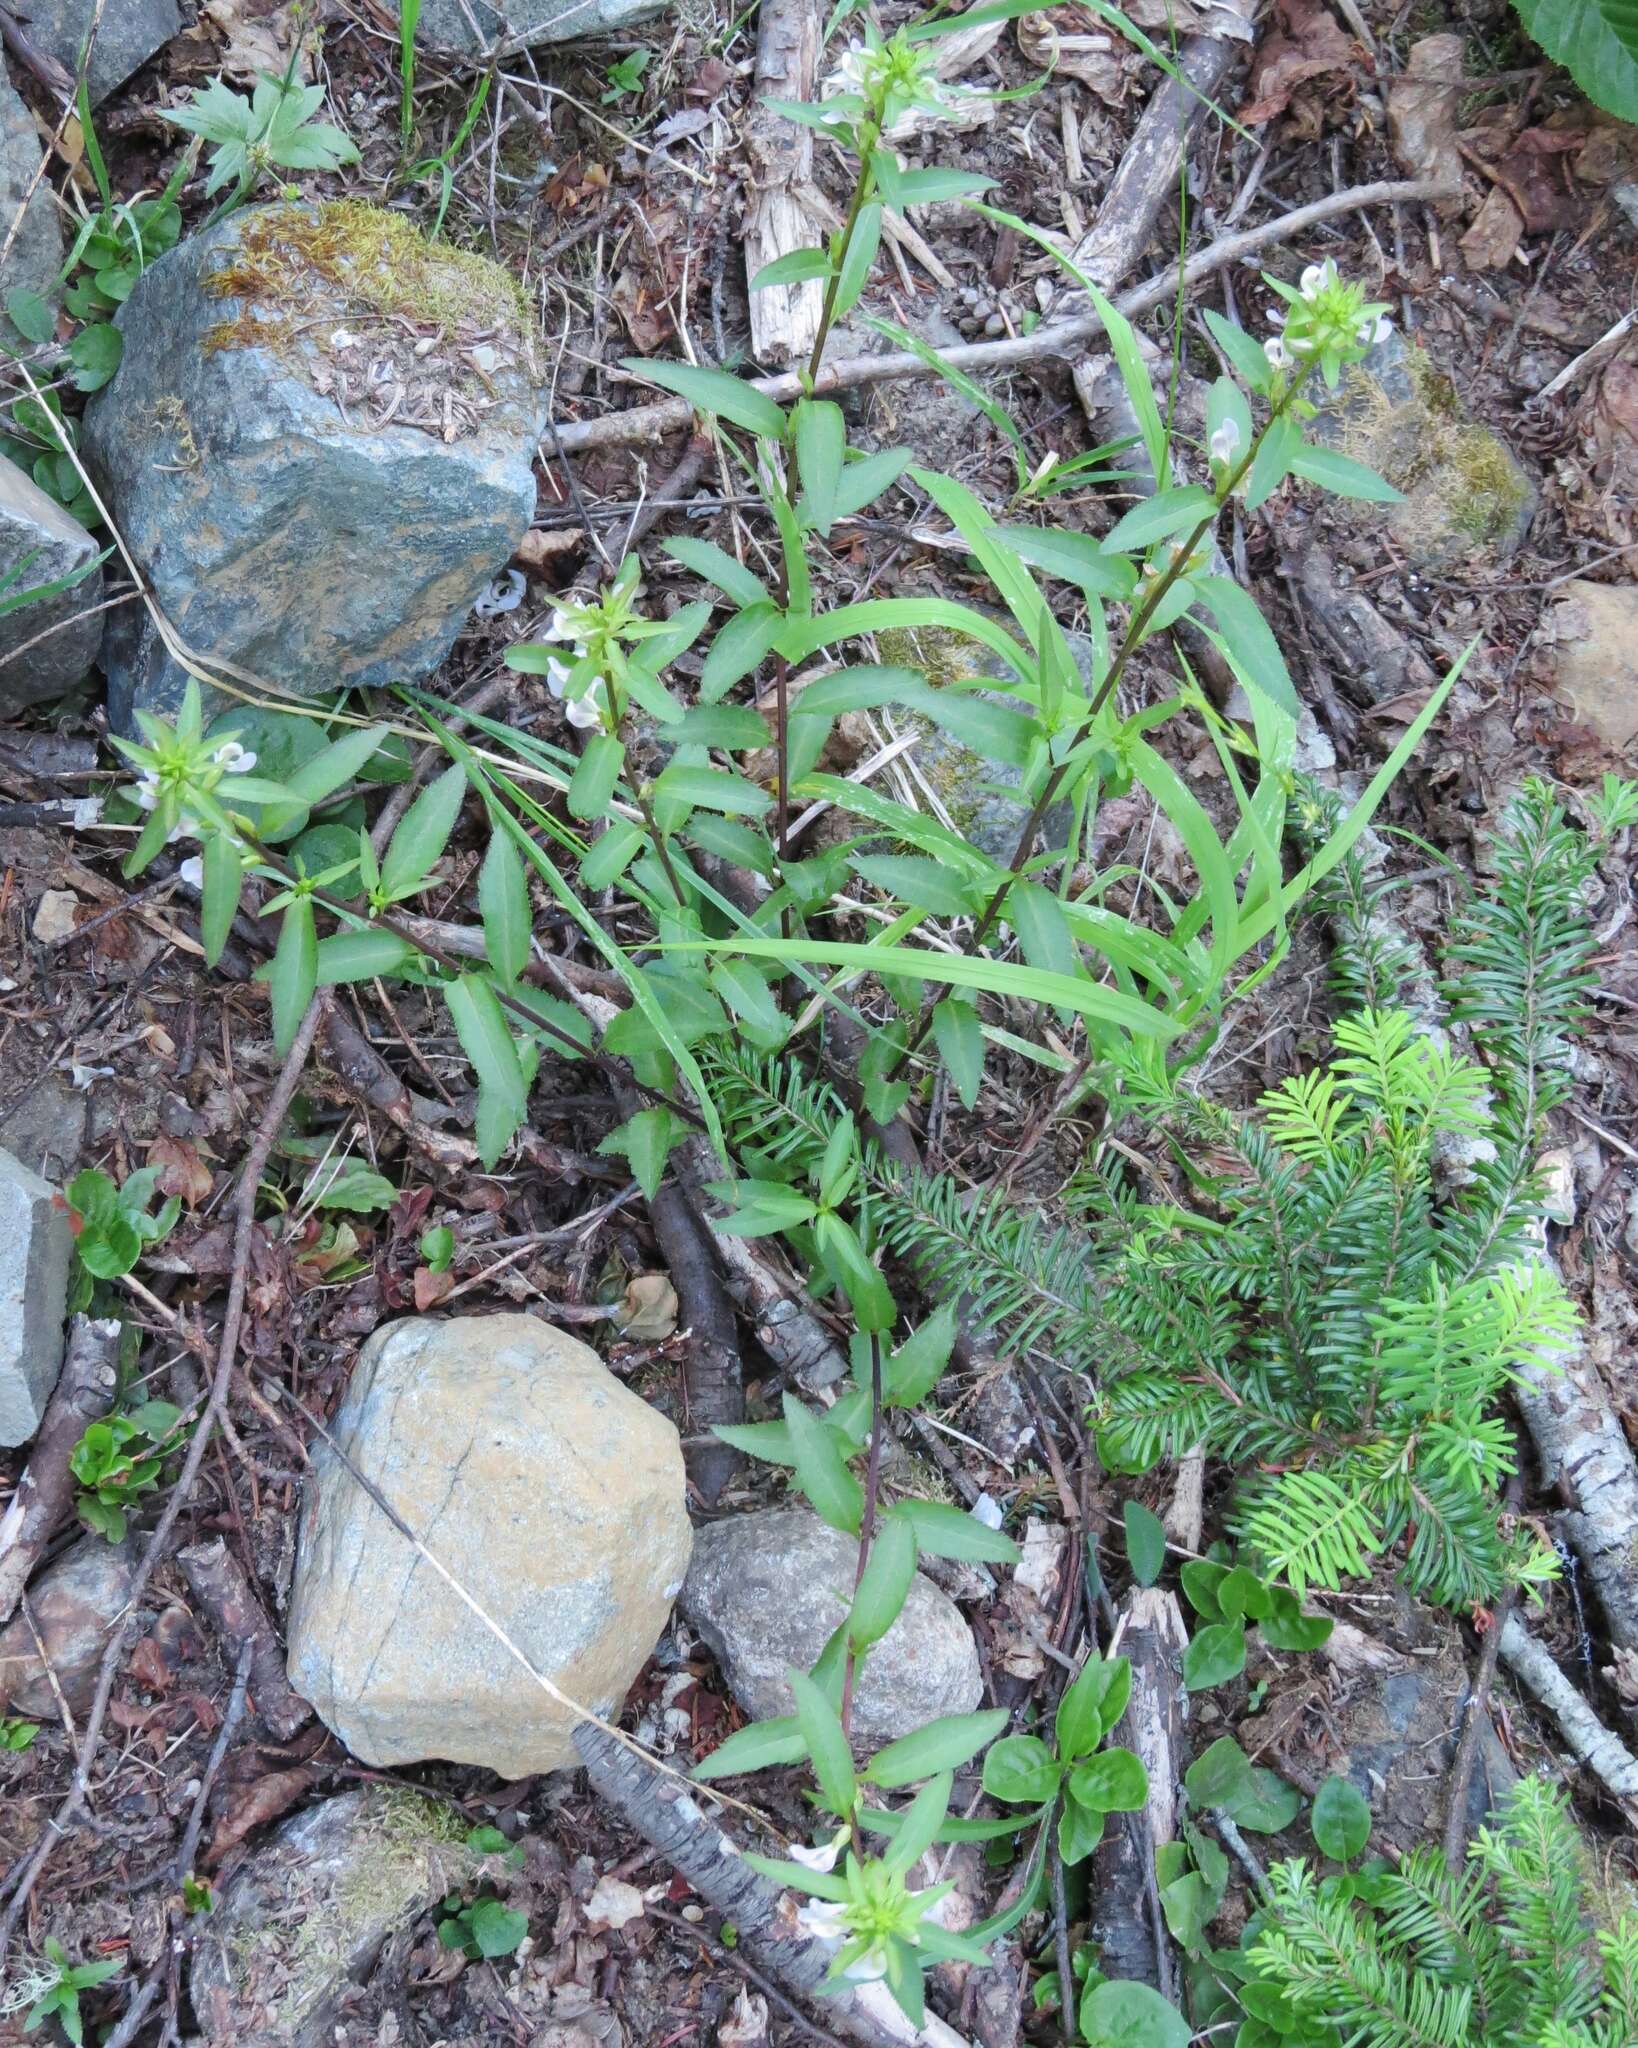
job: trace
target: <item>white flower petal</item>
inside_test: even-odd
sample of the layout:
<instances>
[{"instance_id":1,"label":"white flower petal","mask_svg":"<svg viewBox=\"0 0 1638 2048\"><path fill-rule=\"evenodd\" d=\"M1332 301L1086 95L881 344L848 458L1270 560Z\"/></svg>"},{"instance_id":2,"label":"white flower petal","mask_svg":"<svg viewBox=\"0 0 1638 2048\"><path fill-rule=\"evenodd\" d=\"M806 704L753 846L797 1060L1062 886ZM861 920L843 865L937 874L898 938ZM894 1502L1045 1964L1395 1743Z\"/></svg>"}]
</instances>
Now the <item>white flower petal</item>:
<instances>
[{"instance_id":1,"label":"white flower petal","mask_svg":"<svg viewBox=\"0 0 1638 2048\"><path fill-rule=\"evenodd\" d=\"M809 1900L798 1909L796 1916L797 1924L803 1931L817 1939L840 1939L846 1931L845 1907L838 1902L822 1900Z\"/></svg>"},{"instance_id":2,"label":"white flower petal","mask_svg":"<svg viewBox=\"0 0 1638 2048\"><path fill-rule=\"evenodd\" d=\"M829 1872L834 1868L841 1849L847 1838L844 1832L828 1842L810 1846L802 1844L792 1844L789 1851L792 1860L816 1871Z\"/></svg>"},{"instance_id":3,"label":"white flower petal","mask_svg":"<svg viewBox=\"0 0 1638 2048\"><path fill-rule=\"evenodd\" d=\"M1294 359L1283 338L1278 335L1265 340L1263 346L1265 355L1272 368L1278 371L1285 371L1292 367Z\"/></svg>"},{"instance_id":4,"label":"white flower petal","mask_svg":"<svg viewBox=\"0 0 1638 2048\"><path fill-rule=\"evenodd\" d=\"M603 726L603 718L596 690L580 698L565 702L565 711L570 723L580 729L589 730Z\"/></svg>"},{"instance_id":5,"label":"white flower petal","mask_svg":"<svg viewBox=\"0 0 1638 2048\"><path fill-rule=\"evenodd\" d=\"M1240 442L1240 431L1237 422L1230 418L1222 421L1210 437L1209 450L1212 460L1225 465L1232 463L1239 450Z\"/></svg>"},{"instance_id":6,"label":"white flower petal","mask_svg":"<svg viewBox=\"0 0 1638 2048\"><path fill-rule=\"evenodd\" d=\"M858 1984L881 1981L887 1974L885 1954L881 1949L873 1949L847 1966L840 1974L843 1981Z\"/></svg>"},{"instance_id":7,"label":"white flower petal","mask_svg":"<svg viewBox=\"0 0 1638 2048\"><path fill-rule=\"evenodd\" d=\"M193 856L183 861L179 866L178 873L180 880L195 891L203 892L203 862L201 856Z\"/></svg>"}]
</instances>

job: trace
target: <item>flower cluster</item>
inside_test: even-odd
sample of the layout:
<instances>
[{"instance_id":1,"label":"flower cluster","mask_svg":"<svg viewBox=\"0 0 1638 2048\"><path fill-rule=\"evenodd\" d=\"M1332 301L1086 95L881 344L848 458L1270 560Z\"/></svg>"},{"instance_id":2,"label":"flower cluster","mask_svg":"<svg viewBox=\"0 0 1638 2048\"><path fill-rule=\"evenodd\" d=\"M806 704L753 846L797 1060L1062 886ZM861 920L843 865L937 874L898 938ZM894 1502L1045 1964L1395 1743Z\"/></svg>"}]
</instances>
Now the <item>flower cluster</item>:
<instances>
[{"instance_id":1,"label":"flower cluster","mask_svg":"<svg viewBox=\"0 0 1638 2048\"><path fill-rule=\"evenodd\" d=\"M138 873L161 847L184 837L223 832L237 845L242 819L236 821L224 802L230 792L221 786L230 778L234 799L257 803L279 800L283 791L253 776L258 756L230 734L204 738L201 702L197 685L190 681L174 727L140 710L135 716L145 744L121 739L115 741L138 774L130 795L147 818L131 858L138 864L128 870Z\"/></svg>"},{"instance_id":2,"label":"flower cluster","mask_svg":"<svg viewBox=\"0 0 1638 2048\"><path fill-rule=\"evenodd\" d=\"M824 1940L839 1940L842 1944L831 1965L830 1977L850 1983L870 1983L887 1977L892 1967L892 1948L899 1943L916 1950L921 1944L922 1922L930 1907L950 1890L948 1883L912 1893L903 1874L886 1861L849 1855L842 1874L846 1898L811 1898L798 1910L797 1922L808 1935ZM799 1863L818 1872L831 1872L850 1836L845 1826L829 1841L811 1848L793 1847L792 1854Z\"/></svg>"},{"instance_id":3,"label":"flower cluster","mask_svg":"<svg viewBox=\"0 0 1638 2048\"><path fill-rule=\"evenodd\" d=\"M615 730L621 707L620 681L628 672L626 647L663 629L638 611L639 566L634 556L627 557L602 595L595 598L566 597L555 606L537 649L514 648L507 656L510 665L542 674L553 697L562 701L570 723L584 730Z\"/></svg>"},{"instance_id":4,"label":"flower cluster","mask_svg":"<svg viewBox=\"0 0 1638 2048\"><path fill-rule=\"evenodd\" d=\"M911 41L903 28L885 41L873 24L866 23L864 40L853 39L835 68L820 84L828 124L843 129L862 116L881 134L891 130L912 109L937 118L948 114L953 96L938 77L931 44Z\"/></svg>"},{"instance_id":5,"label":"flower cluster","mask_svg":"<svg viewBox=\"0 0 1638 2048\"><path fill-rule=\"evenodd\" d=\"M1364 286L1343 281L1333 259L1305 268L1295 289L1270 276L1266 281L1289 304L1289 312L1272 314L1271 320L1281 331L1263 344L1270 366L1281 374L1316 361L1329 385L1334 387L1343 364L1360 361L1372 346L1386 339L1392 330L1385 303L1367 301Z\"/></svg>"}]
</instances>

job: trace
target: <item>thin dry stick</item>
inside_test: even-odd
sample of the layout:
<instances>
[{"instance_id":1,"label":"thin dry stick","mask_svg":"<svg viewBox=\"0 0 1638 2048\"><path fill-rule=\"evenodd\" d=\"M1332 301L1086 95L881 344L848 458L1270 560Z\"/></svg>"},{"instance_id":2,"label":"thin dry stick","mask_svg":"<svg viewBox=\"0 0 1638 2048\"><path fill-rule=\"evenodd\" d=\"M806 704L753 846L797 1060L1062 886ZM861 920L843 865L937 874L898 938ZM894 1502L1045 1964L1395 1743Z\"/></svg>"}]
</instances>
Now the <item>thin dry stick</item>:
<instances>
[{"instance_id":1,"label":"thin dry stick","mask_svg":"<svg viewBox=\"0 0 1638 2048\"><path fill-rule=\"evenodd\" d=\"M1117 310L1130 318L1172 298L1181 284L1186 286L1334 217L1379 205L1451 198L1457 189L1438 179L1374 182L1322 198L1253 229L1223 237L1180 266L1128 290L1113 300ZM955 345L939 352L942 364L973 372L1013 368L1074 351L1103 332L1098 314L1089 311L1042 325L1032 333L998 341ZM670 399L558 427L559 445L570 454L590 448L645 443L689 425L695 414L687 399ZM925 360L905 351L835 360L821 368L812 388L820 393L934 374ZM800 374L791 372L748 381L748 387L783 403L804 395Z\"/></svg>"},{"instance_id":2,"label":"thin dry stick","mask_svg":"<svg viewBox=\"0 0 1638 2048\"><path fill-rule=\"evenodd\" d=\"M123 1652L136 1620L143 1593L168 1548L174 1528L191 1493L228 1394L245 1307L256 1195L260 1180L304 1069L329 996L321 994L310 1003L281 1069L242 1169L234 1206L235 1222L230 1287L209 1398L191 1437L180 1473L134 1575L127 1609L104 1651L95 1694L78 1749L72 1786L46 1824L21 1870L0 1927L0 1966L4 1961L20 1918L56 1842L62 1839L86 1802L93 1763Z\"/></svg>"}]
</instances>

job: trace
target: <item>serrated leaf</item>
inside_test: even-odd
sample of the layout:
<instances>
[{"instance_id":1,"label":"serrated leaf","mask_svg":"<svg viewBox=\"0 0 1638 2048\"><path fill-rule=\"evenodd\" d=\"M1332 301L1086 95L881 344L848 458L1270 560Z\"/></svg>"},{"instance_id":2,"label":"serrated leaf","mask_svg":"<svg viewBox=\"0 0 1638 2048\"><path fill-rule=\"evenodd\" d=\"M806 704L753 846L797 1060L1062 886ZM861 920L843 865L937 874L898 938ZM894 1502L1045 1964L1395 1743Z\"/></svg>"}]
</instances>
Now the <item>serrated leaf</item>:
<instances>
[{"instance_id":1,"label":"serrated leaf","mask_svg":"<svg viewBox=\"0 0 1638 2048\"><path fill-rule=\"evenodd\" d=\"M1139 552L1172 535L1192 530L1205 518L1216 515L1217 505L1213 494L1197 484L1164 490L1130 508L1101 543L1109 554Z\"/></svg>"},{"instance_id":2,"label":"serrated leaf","mask_svg":"<svg viewBox=\"0 0 1638 2048\"><path fill-rule=\"evenodd\" d=\"M566 803L571 815L582 821L591 821L605 816L624 765L624 745L616 735L598 732L588 740L567 792Z\"/></svg>"},{"instance_id":3,"label":"serrated leaf","mask_svg":"<svg viewBox=\"0 0 1638 2048\"><path fill-rule=\"evenodd\" d=\"M972 1713L943 1716L884 1746L873 1756L863 1772L864 1779L886 1789L896 1789L940 1772L958 1770L1005 1730L1009 1717L1004 1708Z\"/></svg>"},{"instance_id":4,"label":"serrated leaf","mask_svg":"<svg viewBox=\"0 0 1638 2048\"><path fill-rule=\"evenodd\" d=\"M704 1781L802 1761L808 1751L795 1716L783 1716L749 1724L729 1735L714 1751L692 1767L691 1776Z\"/></svg>"},{"instance_id":5,"label":"serrated leaf","mask_svg":"<svg viewBox=\"0 0 1638 2048\"><path fill-rule=\"evenodd\" d=\"M720 590L737 605L744 606L771 601L768 591L752 571L717 545L700 538L686 536L663 541L662 551Z\"/></svg>"},{"instance_id":6,"label":"serrated leaf","mask_svg":"<svg viewBox=\"0 0 1638 2048\"><path fill-rule=\"evenodd\" d=\"M414 947L395 933L379 928L345 930L320 940L317 951L317 982L321 988L400 972L416 957Z\"/></svg>"},{"instance_id":7,"label":"serrated leaf","mask_svg":"<svg viewBox=\"0 0 1638 2048\"><path fill-rule=\"evenodd\" d=\"M786 624L786 613L765 597L736 612L719 630L705 659L700 676L700 697L706 704L714 703L733 685L758 667L777 641Z\"/></svg>"},{"instance_id":8,"label":"serrated leaf","mask_svg":"<svg viewBox=\"0 0 1638 2048\"><path fill-rule=\"evenodd\" d=\"M846 425L840 406L831 400L801 399L793 411L793 433L802 497L802 507L810 524L822 537L828 535L835 517L837 488L843 468L847 439Z\"/></svg>"},{"instance_id":9,"label":"serrated leaf","mask_svg":"<svg viewBox=\"0 0 1638 2048\"><path fill-rule=\"evenodd\" d=\"M481 1161L487 1169L493 1167L526 1114L527 1092L516 1046L492 984L483 975L465 974L444 986L443 993L461 1046L477 1075L479 1086L478 1142Z\"/></svg>"},{"instance_id":10,"label":"serrated leaf","mask_svg":"<svg viewBox=\"0 0 1638 2048\"><path fill-rule=\"evenodd\" d=\"M941 1057L964 1107L970 1110L976 1103L983 1080L985 1049L982 1024L975 1005L957 998L946 997L935 1006L931 1020L932 1032Z\"/></svg>"},{"instance_id":11,"label":"serrated leaf","mask_svg":"<svg viewBox=\"0 0 1638 2048\"><path fill-rule=\"evenodd\" d=\"M926 1554L971 1562L1016 1563L1020 1554L1017 1545L1000 1531L989 1528L974 1517L946 1503L901 1500L891 1512L910 1521L920 1549Z\"/></svg>"},{"instance_id":12,"label":"serrated leaf","mask_svg":"<svg viewBox=\"0 0 1638 2048\"><path fill-rule=\"evenodd\" d=\"M396 900L414 892L443 852L459 814L466 787L465 771L457 764L442 772L414 801L396 829L381 862L381 886L389 899Z\"/></svg>"},{"instance_id":13,"label":"serrated leaf","mask_svg":"<svg viewBox=\"0 0 1638 2048\"><path fill-rule=\"evenodd\" d=\"M962 879L934 860L916 855L855 855L850 862L857 872L907 905L943 916L958 917L970 914L971 906Z\"/></svg>"}]
</instances>

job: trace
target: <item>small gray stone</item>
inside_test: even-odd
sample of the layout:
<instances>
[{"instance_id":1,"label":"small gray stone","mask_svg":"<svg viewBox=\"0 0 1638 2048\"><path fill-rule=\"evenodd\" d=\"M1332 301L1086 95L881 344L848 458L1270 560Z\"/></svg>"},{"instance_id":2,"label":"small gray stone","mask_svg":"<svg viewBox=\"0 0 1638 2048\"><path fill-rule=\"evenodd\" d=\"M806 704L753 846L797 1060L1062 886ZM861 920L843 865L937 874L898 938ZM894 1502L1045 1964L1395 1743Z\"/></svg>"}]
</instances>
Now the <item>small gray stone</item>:
<instances>
[{"instance_id":1,"label":"small gray stone","mask_svg":"<svg viewBox=\"0 0 1638 2048\"><path fill-rule=\"evenodd\" d=\"M57 699L82 679L96 658L104 627L103 617L92 615L102 596L103 574L97 566L69 589L0 615L0 717L35 703ZM0 580L18 571L0 597L51 583L93 562L101 551L89 533L15 465L0 456ZM49 635L22 654L14 653L43 633Z\"/></svg>"},{"instance_id":2,"label":"small gray stone","mask_svg":"<svg viewBox=\"0 0 1638 2048\"><path fill-rule=\"evenodd\" d=\"M406 1788L372 1785L323 1801L282 1824L225 1885L213 1911L196 1923L189 1985L204 2041L247 2048L328 2048L339 2004L351 1987L365 1977L386 1941L428 1909L441 1895L470 1881L475 1859L459 1845L465 1823L452 1809Z\"/></svg>"},{"instance_id":3,"label":"small gray stone","mask_svg":"<svg viewBox=\"0 0 1638 2048\"><path fill-rule=\"evenodd\" d=\"M185 24L176 0L105 0L91 56L88 81L91 103L96 105L177 35ZM71 75L75 72L80 48L96 11L95 0L23 0L16 10L30 37Z\"/></svg>"},{"instance_id":4,"label":"small gray stone","mask_svg":"<svg viewBox=\"0 0 1638 2048\"><path fill-rule=\"evenodd\" d=\"M423 0L418 34L431 46L469 51L489 48L502 39L528 45L554 44L614 32L649 19L663 10L664 0L504 0L499 6L492 0Z\"/></svg>"},{"instance_id":5,"label":"small gray stone","mask_svg":"<svg viewBox=\"0 0 1638 2048\"><path fill-rule=\"evenodd\" d=\"M35 1433L61 1367L64 1337L63 1327L72 1241L67 1210L57 1203L54 1188L6 1152L0 1150L0 1446L26 1443Z\"/></svg>"},{"instance_id":6,"label":"small gray stone","mask_svg":"<svg viewBox=\"0 0 1638 2048\"><path fill-rule=\"evenodd\" d=\"M27 1719L58 1719L57 1688L76 1718L90 1707L106 1642L129 1605L136 1564L134 1543L110 1545L101 1535L86 1536L34 1577L28 1589L29 1616L19 1613L0 1632L0 1705ZM45 1649L49 1673L34 1640L35 1628Z\"/></svg>"},{"instance_id":7,"label":"small gray stone","mask_svg":"<svg viewBox=\"0 0 1638 2048\"><path fill-rule=\"evenodd\" d=\"M117 318L126 342L120 370L87 411L83 446L117 503L124 538L182 639L296 694L420 678L442 661L469 612L528 527L536 501L532 465L545 414L529 314L507 272L467 252L425 243L401 215L349 201L249 208L186 240L145 272ZM159 641L142 606L117 613L104 652L112 723L127 731L133 706L168 713L180 701L187 674ZM478 343L494 351L495 369L480 373L469 353Z\"/></svg>"},{"instance_id":8,"label":"small gray stone","mask_svg":"<svg viewBox=\"0 0 1638 2048\"><path fill-rule=\"evenodd\" d=\"M787 1671L810 1669L849 1607L858 1546L805 1509L780 1509L735 1517L699 1530L680 1605L687 1620L713 1652L740 1706L755 1719L774 1718L794 1710ZM853 1698L852 1733L863 1749L906 1735L935 1717L975 1710L983 1693L981 1675L971 1631L952 1601L918 1573L899 1619L865 1659Z\"/></svg>"},{"instance_id":9,"label":"small gray stone","mask_svg":"<svg viewBox=\"0 0 1638 2048\"><path fill-rule=\"evenodd\" d=\"M7 259L4 276L5 292L21 287L51 298L63 258L61 228L50 190L43 179L35 185ZM40 165L43 148L31 116L0 65L0 224L0 241L11 226ZM0 318L0 334L9 332L9 324Z\"/></svg>"},{"instance_id":10,"label":"small gray stone","mask_svg":"<svg viewBox=\"0 0 1638 2048\"><path fill-rule=\"evenodd\" d=\"M577 1703L604 1717L617 1709L664 1627L687 1566L690 1538L680 1440L672 1423L617 1381L587 1345L525 1314L406 1319L381 1328L366 1342L330 1431L336 1443L545 1677ZM381 1766L434 1758L482 1765L510 1778L577 1764L571 1711L549 1697L395 1528L325 1446L318 1448L306 1487L288 1633L290 1683L360 1760Z\"/></svg>"}]
</instances>

